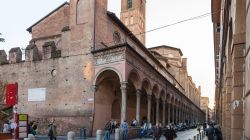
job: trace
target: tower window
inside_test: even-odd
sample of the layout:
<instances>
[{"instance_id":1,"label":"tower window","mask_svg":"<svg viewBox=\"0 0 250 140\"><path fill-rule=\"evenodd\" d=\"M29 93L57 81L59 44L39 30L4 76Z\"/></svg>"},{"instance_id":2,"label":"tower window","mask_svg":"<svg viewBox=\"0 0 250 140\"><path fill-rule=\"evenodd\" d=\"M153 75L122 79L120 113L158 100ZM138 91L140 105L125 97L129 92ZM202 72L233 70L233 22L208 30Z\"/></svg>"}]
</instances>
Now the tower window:
<instances>
[{"instance_id":1,"label":"tower window","mask_svg":"<svg viewBox=\"0 0 250 140\"><path fill-rule=\"evenodd\" d=\"M131 8L132 8L132 0L128 0L128 9Z\"/></svg>"}]
</instances>

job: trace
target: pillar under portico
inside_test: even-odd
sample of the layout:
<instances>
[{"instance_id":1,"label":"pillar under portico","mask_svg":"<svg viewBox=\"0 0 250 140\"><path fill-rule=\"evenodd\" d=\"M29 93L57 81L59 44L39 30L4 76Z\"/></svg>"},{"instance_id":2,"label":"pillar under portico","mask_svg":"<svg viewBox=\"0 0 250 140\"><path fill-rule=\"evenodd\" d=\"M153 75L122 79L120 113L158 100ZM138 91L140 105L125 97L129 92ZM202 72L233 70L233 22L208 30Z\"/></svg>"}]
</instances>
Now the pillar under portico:
<instances>
[{"instance_id":1,"label":"pillar under portico","mask_svg":"<svg viewBox=\"0 0 250 140\"><path fill-rule=\"evenodd\" d=\"M140 113L141 99L141 92L142 91L138 90L136 92L136 119L138 122L139 125L140 123Z\"/></svg>"},{"instance_id":2,"label":"pillar under portico","mask_svg":"<svg viewBox=\"0 0 250 140\"><path fill-rule=\"evenodd\" d=\"M148 106L147 107L148 111L147 109L147 122L150 123L151 117L151 100L152 96L151 95L147 95Z\"/></svg>"},{"instance_id":3,"label":"pillar under portico","mask_svg":"<svg viewBox=\"0 0 250 140\"><path fill-rule=\"evenodd\" d=\"M122 82L121 85L121 89L122 99L121 114L121 124L125 119L126 121L126 117L127 105L127 87L128 83L126 82Z\"/></svg>"}]
</instances>

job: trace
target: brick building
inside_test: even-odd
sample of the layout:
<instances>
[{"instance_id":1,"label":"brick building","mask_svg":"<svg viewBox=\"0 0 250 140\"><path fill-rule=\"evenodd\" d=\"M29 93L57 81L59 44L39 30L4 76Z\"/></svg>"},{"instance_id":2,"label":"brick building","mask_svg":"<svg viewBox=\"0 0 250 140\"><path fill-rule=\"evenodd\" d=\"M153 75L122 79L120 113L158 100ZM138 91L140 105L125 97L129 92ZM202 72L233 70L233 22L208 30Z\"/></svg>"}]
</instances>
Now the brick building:
<instances>
[{"instance_id":1,"label":"brick building","mask_svg":"<svg viewBox=\"0 0 250 140\"><path fill-rule=\"evenodd\" d=\"M178 81L177 75L169 72L168 68L164 65L144 46L145 40L145 36L140 36L136 35L145 31L145 0L132 0L122 1L122 6L121 15L123 22L117 18L114 13L107 11L107 0L70 0L70 3L64 3L27 29L32 34L32 38L25 50L25 60L22 60L20 48L10 49L8 61L4 51L1 51L0 60L0 79L9 83L18 82L18 113L25 113L29 114L31 120L36 120L39 124L39 133L46 134L48 122L52 119L56 120L59 135L64 135L70 130L78 132L80 128L85 127L89 135L95 133L97 129L103 129L104 125L111 119L122 121L126 119L130 122L134 117L139 121L144 119L155 124L160 122L164 125L171 123L177 123L184 122L191 123L204 121L205 114L199 109L199 100L196 99L196 95L200 97L200 88L196 88L190 77L185 79L189 79L188 90L180 84L182 80ZM126 24L126 20L130 21Z\"/></svg>"},{"instance_id":2,"label":"brick building","mask_svg":"<svg viewBox=\"0 0 250 140\"><path fill-rule=\"evenodd\" d=\"M209 107L209 98L207 97L201 97L201 101L200 108L201 108L204 113L205 111L206 116L205 121L206 119L206 123L210 123L211 113L211 109Z\"/></svg>"},{"instance_id":3,"label":"brick building","mask_svg":"<svg viewBox=\"0 0 250 140\"><path fill-rule=\"evenodd\" d=\"M250 127L249 125L250 121L249 117L250 113L250 108L249 104L250 102L250 95L249 97L250 89L250 84L249 80L250 78L249 47L250 41L249 36L250 30L250 14L249 10L250 2L249 0L212 0L212 18L214 34L214 46L215 76L216 82L215 95L215 101L216 105L215 108L216 118L217 122L221 125L223 134L223 138L226 140L231 140L250 139Z\"/></svg>"}]
</instances>

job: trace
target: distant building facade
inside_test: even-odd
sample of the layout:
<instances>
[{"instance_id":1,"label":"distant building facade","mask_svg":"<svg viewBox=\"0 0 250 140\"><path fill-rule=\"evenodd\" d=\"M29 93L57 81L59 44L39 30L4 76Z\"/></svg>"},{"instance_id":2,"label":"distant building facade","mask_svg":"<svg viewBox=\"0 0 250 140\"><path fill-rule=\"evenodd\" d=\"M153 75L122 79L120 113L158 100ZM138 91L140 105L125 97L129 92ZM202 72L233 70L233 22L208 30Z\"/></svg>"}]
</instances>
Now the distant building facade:
<instances>
[{"instance_id":1,"label":"distant building facade","mask_svg":"<svg viewBox=\"0 0 250 140\"><path fill-rule=\"evenodd\" d=\"M185 92L185 96L189 98L191 100L198 106L200 106L201 88L200 86L196 87L195 83L193 82L192 77L188 75L187 66L187 58L182 58L183 55L181 49L172 47L164 45L162 46L160 46L149 48L149 50L162 64L162 65L166 67L167 69L174 77L180 85L184 88Z\"/></svg>"},{"instance_id":2,"label":"distant building facade","mask_svg":"<svg viewBox=\"0 0 250 140\"><path fill-rule=\"evenodd\" d=\"M250 10L249 12L250 0L212 0L212 16L214 36L214 47L215 77L216 88L215 89L215 113L217 122L221 125L224 139L231 140L250 139L250 121L249 117L250 113L250 93L250 59L249 48L250 41L249 37L250 33Z\"/></svg>"},{"instance_id":3,"label":"distant building facade","mask_svg":"<svg viewBox=\"0 0 250 140\"><path fill-rule=\"evenodd\" d=\"M207 97L201 97L201 101L200 108L201 108L204 113L205 111L206 116L205 119L206 123L210 123L211 115L211 109L209 107L209 98Z\"/></svg>"},{"instance_id":4,"label":"distant building facade","mask_svg":"<svg viewBox=\"0 0 250 140\"><path fill-rule=\"evenodd\" d=\"M128 29L126 25L111 12L107 11L107 0L70 0L70 3L66 2L27 29L32 34L32 38L25 50L25 60L22 60L22 56L20 48L14 48L10 50L8 60L5 51L0 50L0 80L10 83L18 82L18 98L17 113L28 113L30 120L35 120L39 123L38 127L41 134L47 134L47 125L51 119L55 119L59 135L64 135L70 130L78 132L80 128L86 128L89 135L94 134L97 129L103 129L108 120L117 120L121 123L123 120L132 121L135 117L139 122L145 120L154 124L161 122L164 125L171 123L179 123L183 122L192 123L204 121L205 115L199 107L199 100L196 99L195 95L200 96L200 88L196 89L191 79L185 78L188 89L184 88L178 79L178 75L171 71L144 46L143 38L141 39ZM133 9L133 4L138 11L138 3L143 5L142 12L144 15L145 1L133 0L131 9L131 0L126 1L122 1L122 7L127 7L127 11L122 8L122 14L126 15L126 13L133 14L136 21L138 13L128 11ZM146 22L144 18L139 20ZM140 28L140 32L146 29Z\"/></svg>"}]
</instances>

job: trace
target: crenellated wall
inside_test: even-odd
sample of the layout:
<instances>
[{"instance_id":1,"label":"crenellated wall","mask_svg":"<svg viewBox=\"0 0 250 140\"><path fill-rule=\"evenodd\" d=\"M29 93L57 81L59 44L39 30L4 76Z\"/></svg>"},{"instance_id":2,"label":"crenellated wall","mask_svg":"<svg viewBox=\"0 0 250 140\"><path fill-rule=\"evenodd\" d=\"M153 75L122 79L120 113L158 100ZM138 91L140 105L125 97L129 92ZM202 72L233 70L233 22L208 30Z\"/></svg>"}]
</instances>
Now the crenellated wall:
<instances>
[{"instance_id":1,"label":"crenellated wall","mask_svg":"<svg viewBox=\"0 0 250 140\"><path fill-rule=\"evenodd\" d=\"M9 83L18 82L18 113L25 113L29 114L30 120L36 120L39 124L39 134L47 134L47 125L52 118L56 120L59 134L63 135L66 134L69 128L76 131L74 132L79 132L79 128L85 127L91 130L93 103L89 100L94 98L92 89L91 88L93 75L94 76L92 64L92 56L87 53L75 56L65 56L61 57L60 52L53 41L51 42L45 42L43 46L43 51L39 52L35 44L28 45L25 50L25 59L23 62L20 56L22 56L20 48L11 49L9 53L9 59L5 58L7 57L5 51L1 50L0 57L1 66L0 67L0 79ZM28 97L28 89L46 88L45 96L45 100L41 101L30 101ZM70 127L65 128L65 125Z\"/></svg>"}]
</instances>

